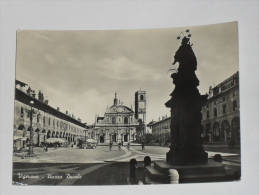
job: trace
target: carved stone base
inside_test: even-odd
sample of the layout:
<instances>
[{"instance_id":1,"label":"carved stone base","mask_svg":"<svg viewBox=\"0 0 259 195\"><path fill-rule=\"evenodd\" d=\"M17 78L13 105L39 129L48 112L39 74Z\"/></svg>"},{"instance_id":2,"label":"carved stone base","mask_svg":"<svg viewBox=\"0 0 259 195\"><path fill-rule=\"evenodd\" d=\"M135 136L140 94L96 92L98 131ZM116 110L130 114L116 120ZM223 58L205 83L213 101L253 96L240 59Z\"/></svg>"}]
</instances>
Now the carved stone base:
<instances>
[{"instance_id":1,"label":"carved stone base","mask_svg":"<svg viewBox=\"0 0 259 195\"><path fill-rule=\"evenodd\" d=\"M167 153L166 154L166 162L172 165L183 166L189 165L193 165L206 164L208 161L208 153L204 151L203 147L201 146L199 147L176 147L171 147L170 151Z\"/></svg>"}]
</instances>

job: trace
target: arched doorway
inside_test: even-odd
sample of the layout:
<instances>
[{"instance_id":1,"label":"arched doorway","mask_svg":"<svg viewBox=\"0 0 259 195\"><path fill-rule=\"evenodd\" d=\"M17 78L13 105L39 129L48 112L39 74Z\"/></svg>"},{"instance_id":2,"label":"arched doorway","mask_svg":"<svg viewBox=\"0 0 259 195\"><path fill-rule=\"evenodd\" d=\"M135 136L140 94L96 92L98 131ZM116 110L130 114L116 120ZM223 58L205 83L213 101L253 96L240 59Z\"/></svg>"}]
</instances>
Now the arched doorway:
<instances>
[{"instance_id":1,"label":"arched doorway","mask_svg":"<svg viewBox=\"0 0 259 195\"><path fill-rule=\"evenodd\" d=\"M18 129L16 130L14 135L18 137L25 137L26 135L26 130L24 126L23 125L19 125ZM25 145L25 140L19 139L21 140L16 142L16 147L21 147Z\"/></svg>"},{"instance_id":2,"label":"arched doorway","mask_svg":"<svg viewBox=\"0 0 259 195\"><path fill-rule=\"evenodd\" d=\"M52 138L55 138L55 132L53 130L52 134Z\"/></svg>"},{"instance_id":3,"label":"arched doorway","mask_svg":"<svg viewBox=\"0 0 259 195\"><path fill-rule=\"evenodd\" d=\"M51 138L51 132L50 129L47 133L47 138Z\"/></svg>"},{"instance_id":4,"label":"arched doorway","mask_svg":"<svg viewBox=\"0 0 259 195\"><path fill-rule=\"evenodd\" d=\"M113 134L111 134L111 140L112 142L116 142L117 138L115 133Z\"/></svg>"},{"instance_id":5,"label":"arched doorway","mask_svg":"<svg viewBox=\"0 0 259 195\"><path fill-rule=\"evenodd\" d=\"M45 142L46 138L46 130L43 130L42 132L43 140L41 141Z\"/></svg>"},{"instance_id":6,"label":"arched doorway","mask_svg":"<svg viewBox=\"0 0 259 195\"><path fill-rule=\"evenodd\" d=\"M56 138L59 138L59 132L56 132Z\"/></svg>"},{"instance_id":7,"label":"arched doorway","mask_svg":"<svg viewBox=\"0 0 259 195\"><path fill-rule=\"evenodd\" d=\"M231 124L232 128L232 138L234 138L236 142L236 143L240 143L240 121L239 117L237 117L233 119L232 122L232 126Z\"/></svg>"},{"instance_id":8,"label":"arched doorway","mask_svg":"<svg viewBox=\"0 0 259 195\"><path fill-rule=\"evenodd\" d=\"M220 132L219 123L217 122L216 121L213 125L213 141L215 142L219 142L220 140Z\"/></svg>"},{"instance_id":9,"label":"arched doorway","mask_svg":"<svg viewBox=\"0 0 259 195\"><path fill-rule=\"evenodd\" d=\"M221 141L229 141L231 138L230 124L229 123L227 120L224 120L221 125L220 137Z\"/></svg>"},{"instance_id":10,"label":"arched doorway","mask_svg":"<svg viewBox=\"0 0 259 195\"><path fill-rule=\"evenodd\" d=\"M125 133L123 137L124 137L123 141L124 139L124 142L128 142L128 132L126 135Z\"/></svg>"},{"instance_id":11,"label":"arched doorway","mask_svg":"<svg viewBox=\"0 0 259 195\"><path fill-rule=\"evenodd\" d=\"M100 134L100 136L98 137L100 137L99 141L100 143L104 143L105 137L105 135L104 134Z\"/></svg>"}]
</instances>

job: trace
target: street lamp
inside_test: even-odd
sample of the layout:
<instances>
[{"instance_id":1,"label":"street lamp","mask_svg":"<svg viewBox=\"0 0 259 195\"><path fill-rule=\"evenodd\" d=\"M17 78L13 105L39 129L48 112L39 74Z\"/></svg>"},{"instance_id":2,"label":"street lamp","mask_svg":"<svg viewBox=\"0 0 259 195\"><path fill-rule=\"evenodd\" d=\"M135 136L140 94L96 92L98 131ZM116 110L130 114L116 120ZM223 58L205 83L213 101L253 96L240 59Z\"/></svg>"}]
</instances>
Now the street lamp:
<instances>
[{"instance_id":1,"label":"street lamp","mask_svg":"<svg viewBox=\"0 0 259 195\"><path fill-rule=\"evenodd\" d=\"M30 101L31 109L29 112L30 122L30 138L29 149L27 154L26 157L33 157L37 156L33 153L33 147L34 143L33 139L34 133L32 127L33 114L33 110L32 105L35 103L32 101Z\"/></svg>"},{"instance_id":2,"label":"street lamp","mask_svg":"<svg viewBox=\"0 0 259 195\"><path fill-rule=\"evenodd\" d=\"M85 133L85 142L86 140L86 132L88 132L88 129L83 130Z\"/></svg>"}]
</instances>

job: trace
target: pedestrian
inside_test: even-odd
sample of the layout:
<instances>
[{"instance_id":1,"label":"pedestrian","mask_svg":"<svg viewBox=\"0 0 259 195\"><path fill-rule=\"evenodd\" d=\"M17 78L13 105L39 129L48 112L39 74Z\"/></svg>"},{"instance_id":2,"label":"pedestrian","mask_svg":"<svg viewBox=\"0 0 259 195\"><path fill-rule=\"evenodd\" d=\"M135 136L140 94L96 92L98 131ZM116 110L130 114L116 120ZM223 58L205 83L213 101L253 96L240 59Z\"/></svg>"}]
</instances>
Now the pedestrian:
<instances>
[{"instance_id":1,"label":"pedestrian","mask_svg":"<svg viewBox=\"0 0 259 195\"><path fill-rule=\"evenodd\" d=\"M121 145L123 146L123 141L121 141Z\"/></svg>"},{"instance_id":2,"label":"pedestrian","mask_svg":"<svg viewBox=\"0 0 259 195\"><path fill-rule=\"evenodd\" d=\"M128 152L130 149L130 142L128 142L127 146Z\"/></svg>"},{"instance_id":3,"label":"pedestrian","mask_svg":"<svg viewBox=\"0 0 259 195\"><path fill-rule=\"evenodd\" d=\"M142 151L146 150L145 149L145 144L143 140L141 146L142 144Z\"/></svg>"},{"instance_id":4,"label":"pedestrian","mask_svg":"<svg viewBox=\"0 0 259 195\"><path fill-rule=\"evenodd\" d=\"M113 143L111 140L109 146L110 151L111 153Z\"/></svg>"},{"instance_id":5,"label":"pedestrian","mask_svg":"<svg viewBox=\"0 0 259 195\"><path fill-rule=\"evenodd\" d=\"M119 151L121 151L121 142L119 142L118 145Z\"/></svg>"},{"instance_id":6,"label":"pedestrian","mask_svg":"<svg viewBox=\"0 0 259 195\"><path fill-rule=\"evenodd\" d=\"M46 152L48 152L48 144L46 144L45 146L46 150L45 148Z\"/></svg>"}]
</instances>

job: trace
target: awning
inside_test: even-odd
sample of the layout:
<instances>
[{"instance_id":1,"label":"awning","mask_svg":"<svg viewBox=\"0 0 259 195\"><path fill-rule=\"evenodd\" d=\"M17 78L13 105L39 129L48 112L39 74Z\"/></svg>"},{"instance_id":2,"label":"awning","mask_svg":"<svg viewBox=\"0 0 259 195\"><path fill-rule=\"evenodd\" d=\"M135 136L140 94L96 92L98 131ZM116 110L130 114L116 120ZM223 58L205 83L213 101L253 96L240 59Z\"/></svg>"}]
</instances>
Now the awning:
<instances>
[{"instance_id":1,"label":"awning","mask_svg":"<svg viewBox=\"0 0 259 195\"><path fill-rule=\"evenodd\" d=\"M26 137L22 137L14 136L14 140L17 141L22 140L20 141L24 141L28 138Z\"/></svg>"}]
</instances>

